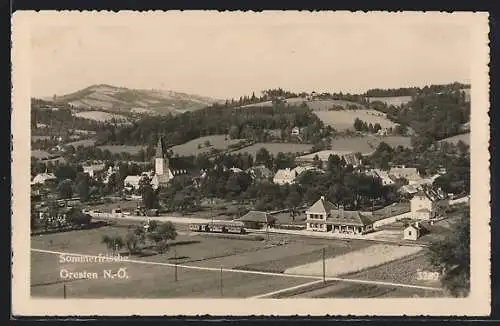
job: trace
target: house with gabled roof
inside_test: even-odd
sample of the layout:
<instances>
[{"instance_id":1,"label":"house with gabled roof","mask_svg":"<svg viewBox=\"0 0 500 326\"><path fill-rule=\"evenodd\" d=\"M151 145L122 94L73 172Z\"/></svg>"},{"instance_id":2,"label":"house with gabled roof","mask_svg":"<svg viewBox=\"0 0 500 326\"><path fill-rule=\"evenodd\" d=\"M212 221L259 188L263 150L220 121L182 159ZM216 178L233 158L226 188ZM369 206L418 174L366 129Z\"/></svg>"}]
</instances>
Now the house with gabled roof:
<instances>
[{"instance_id":1,"label":"house with gabled roof","mask_svg":"<svg viewBox=\"0 0 500 326\"><path fill-rule=\"evenodd\" d=\"M269 226L273 226L276 222L276 218L267 212L259 211L252 210L243 216L233 221L244 222L245 227L258 229L264 227Z\"/></svg>"},{"instance_id":2,"label":"house with gabled roof","mask_svg":"<svg viewBox=\"0 0 500 326\"><path fill-rule=\"evenodd\" d=\"M343 205L336 206L332 203L321 196L319 200L314 203L310 208L306 210L306 229L310 231L331 232L336 233L359 234L364 234L373 230L373 223L369 217L370 213L362 213L358 211L345 211Z\"/></svg>"},{"instance_id":3,"label":"house with gabled roof","mask_svg":"<svg viewBox=\"0 0 500 326\"><path fill-rule=\"evenodd\" d=\"M440 209L447 207L447 201L444 194L440 193L431 189L422 189L417 192L410 201L411 205L411 214L413 218L421 220L426 220L434 218L438 215Z\"/></svg>"}]
</instances>

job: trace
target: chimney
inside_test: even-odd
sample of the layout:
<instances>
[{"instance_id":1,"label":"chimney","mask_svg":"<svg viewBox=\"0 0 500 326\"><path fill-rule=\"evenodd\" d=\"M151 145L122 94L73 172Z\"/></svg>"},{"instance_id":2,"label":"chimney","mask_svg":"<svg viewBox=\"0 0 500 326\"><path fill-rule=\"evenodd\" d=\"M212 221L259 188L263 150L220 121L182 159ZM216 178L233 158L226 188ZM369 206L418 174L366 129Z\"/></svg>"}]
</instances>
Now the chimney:
<instances>
[{"instance_id":1,"label":"chimney","mask_svg":"<svg viewBox=\"0 0 500 326\"><path fill-rule=\"evenodd\" d=\"M324 196L322 196L320 197L321 201L324 201L325 200Z\"/></svg>"},{"instance_id":2,"label":"chimney","mask_svg":"<svg viewBox=\"0 0 500 326\"><path fill-rule=\"evenodd\" d=\"M415 223L415 227L418 228L419 228L420 225L418 221L416 222Z\"/></svg>"},{"instance_id":3,"label":"chimney","mask_svg":"<svg viewBox=\"0 0 500 326\"><path fill-rule=\"evenodd\" d=\"M344 205L339 205L339 214L340 218L344 218Z\"/></svg>"}]
</instances>

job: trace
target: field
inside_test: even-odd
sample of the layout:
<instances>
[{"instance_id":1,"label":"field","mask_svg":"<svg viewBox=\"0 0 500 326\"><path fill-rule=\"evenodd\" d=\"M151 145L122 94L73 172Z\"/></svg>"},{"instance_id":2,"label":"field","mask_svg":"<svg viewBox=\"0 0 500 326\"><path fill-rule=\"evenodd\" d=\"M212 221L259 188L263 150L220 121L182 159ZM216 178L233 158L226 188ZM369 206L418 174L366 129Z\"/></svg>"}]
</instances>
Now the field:
<instances>
[{"instance_id":1,"label":"field","mask_svg":"<svg viewBox=\"0 0 500 326\"><path fill-rule=\"evenodd\" d=\"M235 153L244 153L246 152L250 154L255 158L257 152L262 148L266 148L271 154L275 155L281 152L286 153L290 152L291 153L308 153L312 149L312 145L308 144L283 143L282 143L257 143L250 146L241 149L234 152Z\"/></svg>"},{"instance_id":2,"label":"field","mask_svg":"<svg viewBox=\"0 0 500 326\"><path fill-rule=\"evenodd\" d=\"M36 297L51 297L62 298L64 294L64 286L60 277L61 271L97 273L97 279L75 280L66 280L66 298L108 298L112 297L127 298L170 298L175 297L208 298L224 297L228 298L244 298L308 282L308 278L287 278L275 276L228 272L220 272L216 270L196 270L181 268L177 268L177 283L175 279L175 268L171 266L152 265L124 262L80 263L61 263L58 255L34 252L31 256L31 264L36 267L36 273L32 273L31 288L31 294ZM105 278L104 270L111 270L111 274L117 273L114 278ZM118 274L120 268L126 268L126 274Z\"/></svg>"},{"instance_id":3,"label":"field","mask_svg":"<svg viewBox=\"0 0 500 326\"><path fill-rule=\"evenodd\" d=\"M135 155L139 153L141 149L146 150L147 147L138 145L137 146L125 145L103 145L97 147L101 149L102 150L109 150L112 154L125 152L131 154L131 155Z\"/></svg>"},{"instance_id":4,"label":"field","mask_svg":"<svg viewBox=\"0 0 500 326\"><path fill-rule=\"evenodd\" d=\"M432 272L437 271L430 264L423 251L422 252L379 266L367 269L363 271L345 275L346 277L356 279L371 280L402 283L409 284L427 286L439 286L439 281L431 280L419 279L417 271L427 271Z\"/></svg>"},{"instance_id":5,"label":"field","mask_svg":"<svg viewBox=\"0 0 500 326\"><path fill-rule=\"evenodd\" d=\"M349 110L327 111L314 111L315 114L323 121L325 125L329 125L336 129L336 130L341 131L349 129L353 130L354 129L353 125L356 118L358 118L367 123L373 123L371 124L379 123L382 128L387 128L394 127L396 124L386 118L385 114L374 110L367 110Z\"/></svg>"},{"instance_id":6,"label":"field","mask_svg":"<svg viewBox=\"0 0 500 326\"><path fill-rule=\"evenodd\" d=\"M449 142L455 144L457 144L460 140L464 142L465 144L470 145L470 137L471 139L470 133L464 133L466 134L462 134L443 139L438 142Z\"/></svg>"},{"instance_id":7,"label":"field","mask_svg":"<svg viewBox=\"0 0 500 326\"><path fill-rule=\"evenodd\" d=\"M345 109L346 109L350 106L355 106L359 109L365 109L367 108L363 105L358 103L342 100L313 100L307 102L308 106L314 111L326 111L329 109L333 108L335 106L341 106Z\"/></svg>"},{"instance_id":8,"label":"field","mask_svg":"<svg viewBox=\"0 0 500 326\"><path fill-rule=\"evenodd\" d=\"M370 244L366 242L358 241L352 241L350 242L338 240L330 240L327 242L319 242L315 245L307 244L298 242L294 251L288 250L281 255L276 257L266 255L264 260L261 256L261 261L245 264L237 268L244 269L280 273L285 273L286 271L298 266L302 266L306 264L319 262L322 260L323 248L325 249L325 258L329 259L338 256L361 249L368 247ZM313 239L307 239L308 243Z\"/></svg>"},{"instance_id":9,"label":"field","mask_svg":"<svg viewBox=\"0 0 500 326\"><path fill-rule=\"evenodd\" d=\"M367 268L383 264L415 253L422 249L419 247L408 247L380 244L377 244L332 258L326 259L325 263L327 276L337 276L354 272L361 271ZM322 275L323 269L323 264L321 260L287 269L285 273L307 275Z\"/></svg>"},{"instance_id":10,"label":"field","mask_svg":"<svg viewBox=\"0 0 500 326\"><path fill-rule=\"evenodd\" d=\"M392 286L369 284L353 284L342 282L333 282L333 284L326 287L315 286L317 287L311 291L301 292L287 296L276 296L276 298L357 298L409 298L413 297L428 298L442 297L442 293L438 291L424 290L426 289L404 288Z\"/></svg>"},{"instance_id":11,"label":"field","mask_svg":"<svg viewBox=\"0 0 500 326\"><path fill-rule=\"evenodd\" d=\"M393 147L400 145L411 148L411 141L410 137L396 136L388 136L384 137L380 136L368 136L350 137L338 137L332 140L331 145L333 150L342 151L346 151L359 152L365 155L367 155L375 151L378 146L382 141Z\"/></svg>"},{"instance_id":12,"label":"field","mask_svg":"<svg viewBox=\"0 0 500 326\"><path fill-rule=\"evenodd\" d=\"M103 227L89 230L73 231L32 237L31 270L31 290L34 297L62 297L65 281L67 297L90 298L123 297L158 298L181 297L201 298L216 297L245 298L267 294L314 282L322 277L310 275L291 275L282 273L300 265L311 264L321 260L324 247L330 275L334 268L330 262L334 263L347 255L355 256L360 252L370 256L375 251L381 256L388 256L379 250L390 246L372 247L370 242L329 239L317 239L298 236L270 234L265 241L241 237L237 239L206 234L190 233L185 226L178 226L178 238L170 243L170 249L165 254L157 254L148 244L141 254L130 256L126 261L104 262L70 262L61 260L62 254L109 255L109 250L100 242L103 235L124 235L128 228L128 221L120 225ZM60 270L71 272L88 272L92 279L63 280ZM104 278L104 270L111 270L111 274L117 273L121 268L125 268L127 277L120 278L121 273L111 279ZM373 273L373 279L383 279L383 272ZM361 273L350 277L364 280L367 276ZM121 256L128 256L127 249L121 249ZM407 254L408 250L401 246L400 253ZM396 259L394 253L397 249L392 249L391 259ZM414 289L409 289L408 296L415 294ZM341 291L327 287L325 291ZM141 222L129 222L138 226ZM344 286L358 286L355 284L347 284ZM322 294L340 296L343 292L339 294ZM374 261L364 257L364 261ZM176 272L175 263L179 264ZM176 273L178 281L174 281ZM366 273L371 270L364 268ZM351 291L351 295L357 294Z\"/></svg>"},{"instance_id":13,"label":"field","mask_svg":"<svg viewBox=\"0 0 500 326\"><path fill-rule=\"evenodd\" d=\"M368 97L369 102L379 101L384 103L389 106L392 105L397 107L407 103L411 101L413 97L409 96L395 96L391 97Z\"/></svg>"},{"instance_id":14,"label":"field","mask_svg":"<svg viewBox=\"0 0 500 326\"><path fill-rule=\"evenodd\" d=\"M87 147L91 147L95 145L96 141L97 140L91 139L84 139L86 140L82 140L71 142L64 144L66 146L71 146L75 147L75 149L79 147L80 146Z\"/></svg>"},{"instance_id":15,"label":"field","mask_svg":"<svg viewBox=\"0 0 500 326\"><path fill-rule=\"evenodd\" d=\"M228 136L227 140L225 135L212 135L210 136L206 136L195 139L180 145L173 146L171 149L174 153L180 156L185 156L196 155L209 152L213 149L221 150L225 150L231 145L236 144L244 140L241 139L230 139ZM210 141L210 146L205 146L206 141Z\"/></svg>"},{"instance_id":16,"label":"field","mask_svg":"<svg viewBox=\"0 0 500 326\"><path fill-rule=\"evenodd\" d=\"M31 157L33 157L39 159L47 159L51 156L50 155L48 152L41 150L32 150L31 153Z\"/></svg>"},{"instance_id":17,"label":"field","mask_svg":"<svg viewBox=\"0 0 500 326\"><path fill-rule=\"evenodd\" d=\"M127 117L117 114L113 114L105 112L99 111L81 111L83 112L78 112L74 114L76 117L103 122L113 120L111 119L120 120L127 120Z\"/></svg>"}]
</instances>

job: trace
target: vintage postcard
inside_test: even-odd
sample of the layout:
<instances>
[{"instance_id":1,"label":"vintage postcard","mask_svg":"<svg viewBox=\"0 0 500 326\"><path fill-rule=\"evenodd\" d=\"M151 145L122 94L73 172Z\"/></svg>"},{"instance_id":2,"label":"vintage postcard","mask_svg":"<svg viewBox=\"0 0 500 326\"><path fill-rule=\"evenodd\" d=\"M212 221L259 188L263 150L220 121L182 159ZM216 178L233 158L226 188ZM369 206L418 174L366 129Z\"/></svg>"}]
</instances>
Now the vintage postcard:
<instances>
[{"instance_id":1,"label":"vintage postcard","mask_svg":"<svg viewBox=\"0 0 500 326\"><path fill-rule=\"evenodd\" d=\"M20 316L214 315L221 316L263 315L444 316L484 316L490 314L489 66L488 13L400 12L218 12L214 11L102 12L16 12L12 19L12 169L13 314Z\"/></svg>"}]
</instances>

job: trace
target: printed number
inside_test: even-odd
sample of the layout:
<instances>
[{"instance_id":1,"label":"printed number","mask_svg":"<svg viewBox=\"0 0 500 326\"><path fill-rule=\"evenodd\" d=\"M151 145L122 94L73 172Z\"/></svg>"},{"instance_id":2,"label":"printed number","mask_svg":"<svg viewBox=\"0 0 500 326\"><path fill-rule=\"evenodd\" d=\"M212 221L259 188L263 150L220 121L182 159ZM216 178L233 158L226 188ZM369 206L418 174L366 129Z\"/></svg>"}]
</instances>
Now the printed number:
<instances>
[{"instance_id":1,"label":"printed number","mask_svg":"<svg viewBox=\"0 0 500 326\"><path fill-rule=\"evenodd\" d=\"M438 272L419 271L417 271L417 278L418 280L431 281L435 281L439 280L440 273Z\"/></svg>"}]
</instances>

